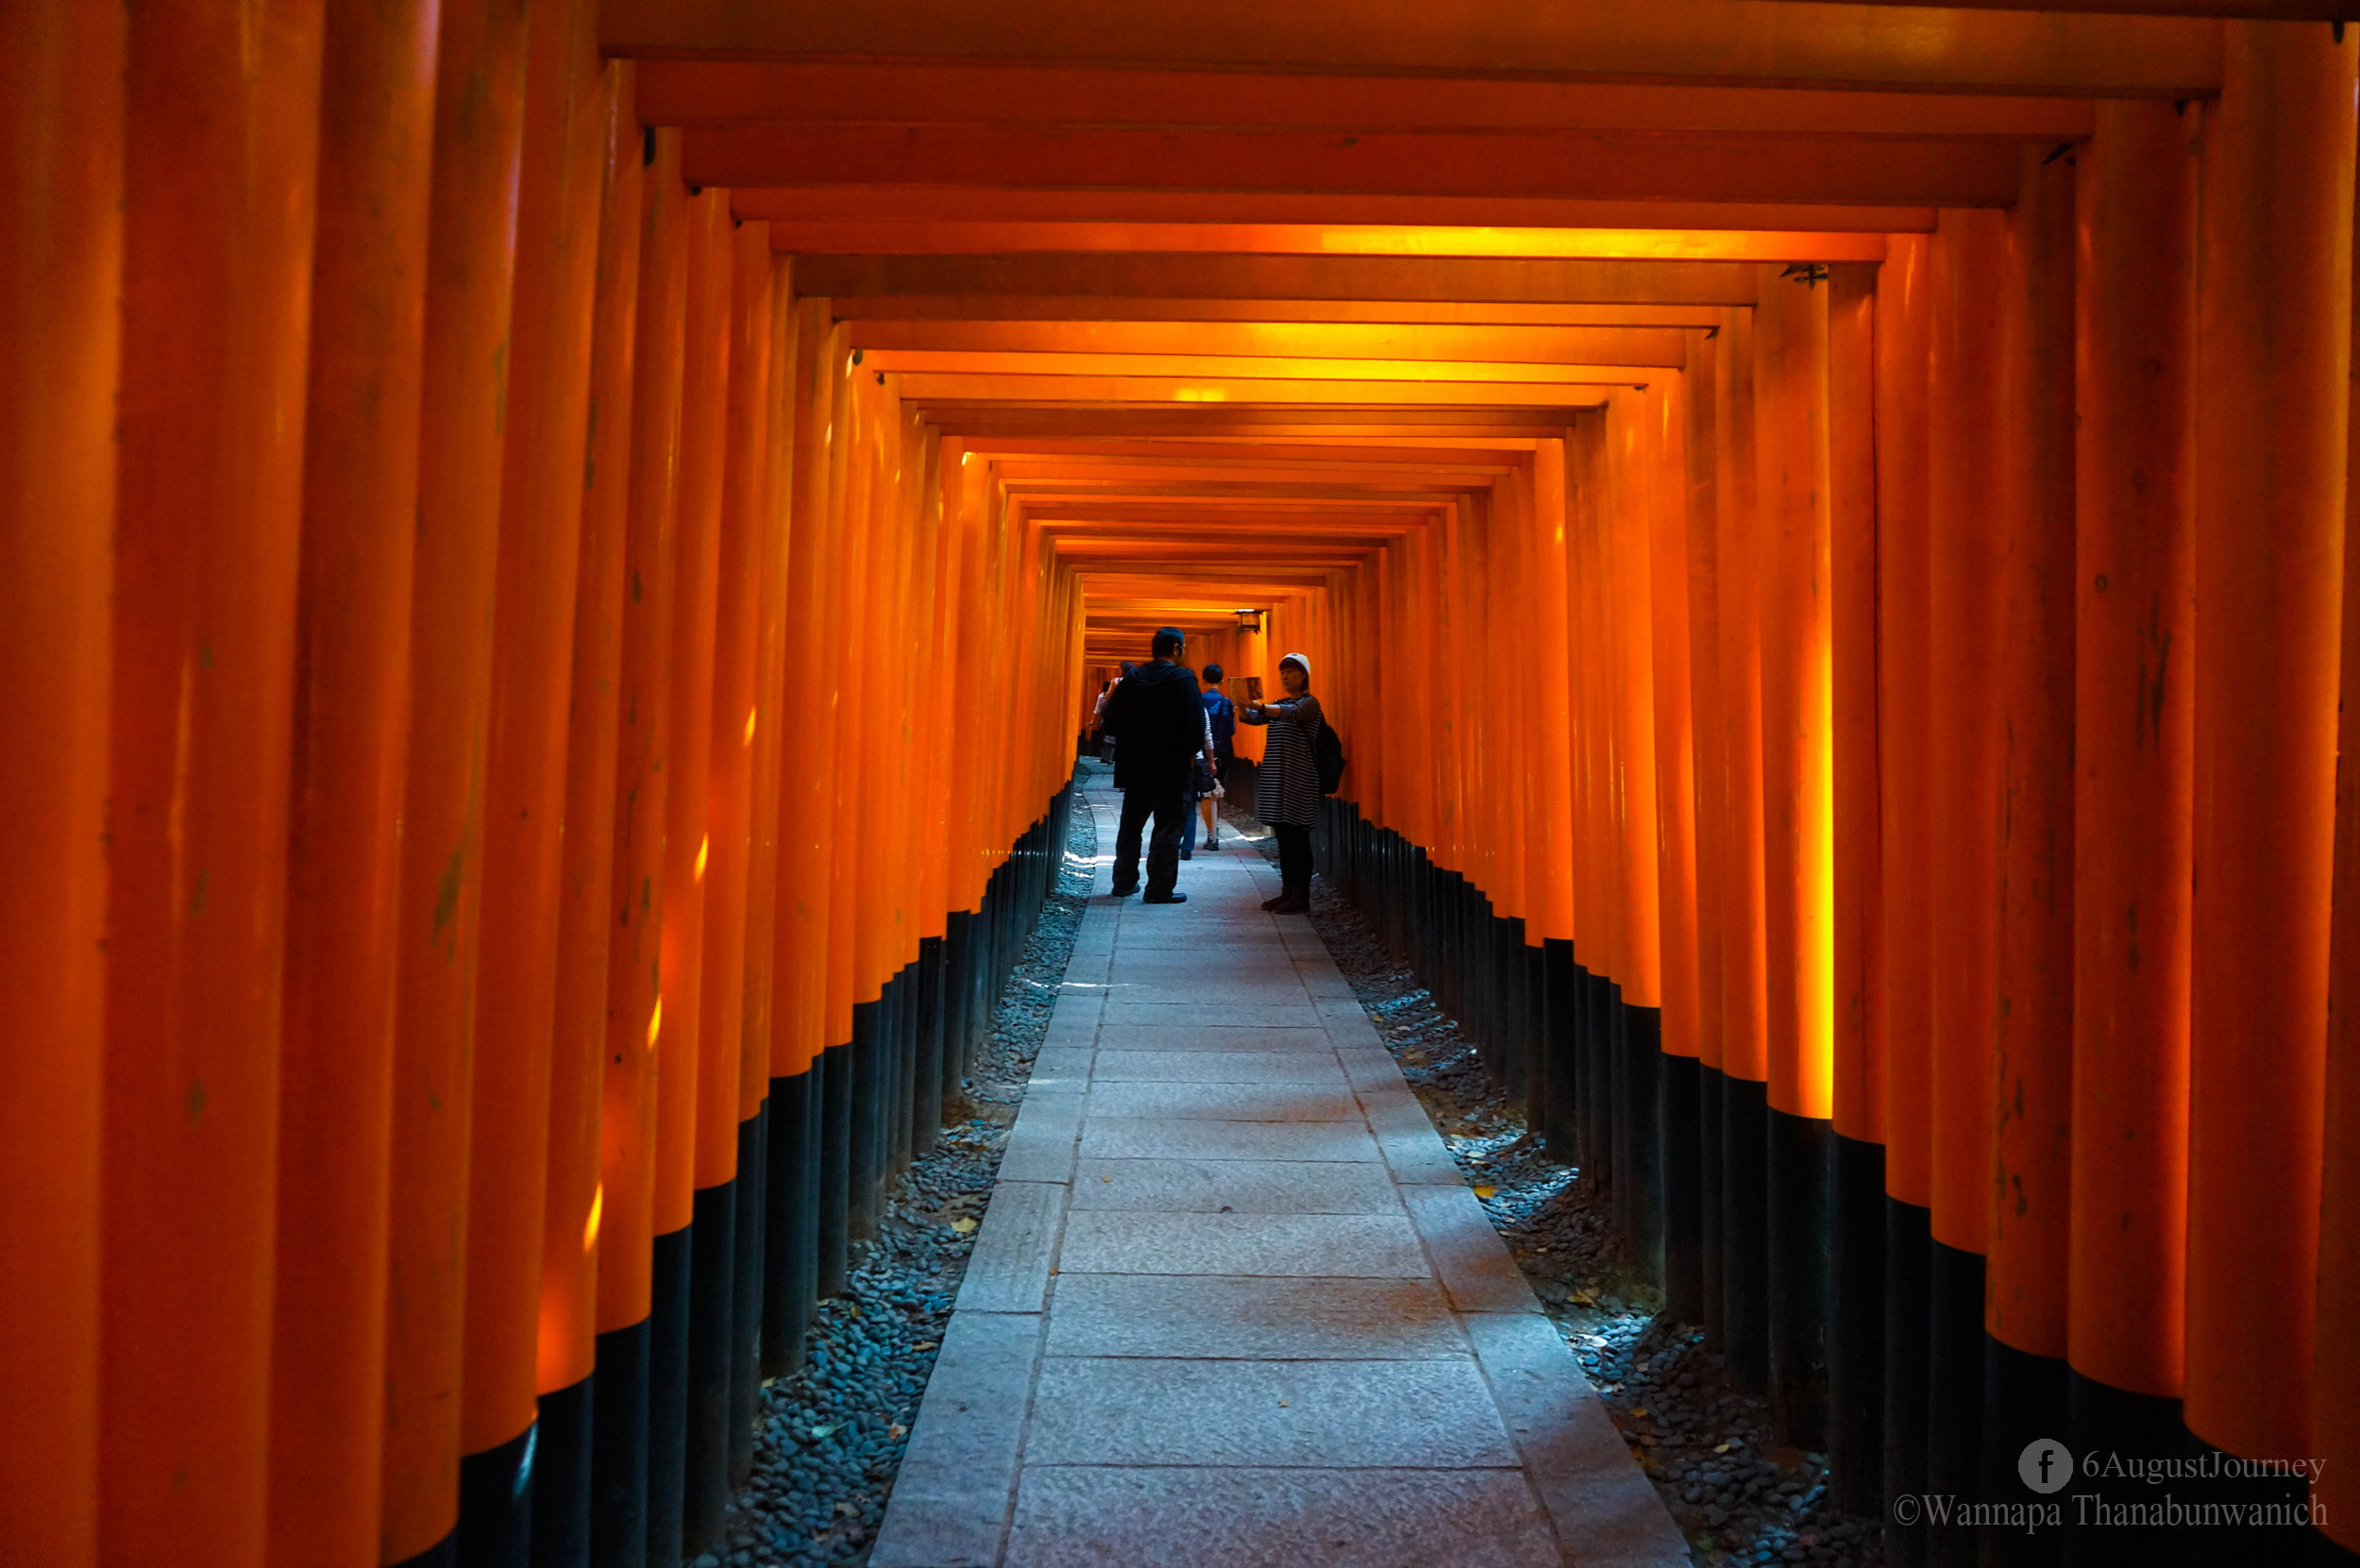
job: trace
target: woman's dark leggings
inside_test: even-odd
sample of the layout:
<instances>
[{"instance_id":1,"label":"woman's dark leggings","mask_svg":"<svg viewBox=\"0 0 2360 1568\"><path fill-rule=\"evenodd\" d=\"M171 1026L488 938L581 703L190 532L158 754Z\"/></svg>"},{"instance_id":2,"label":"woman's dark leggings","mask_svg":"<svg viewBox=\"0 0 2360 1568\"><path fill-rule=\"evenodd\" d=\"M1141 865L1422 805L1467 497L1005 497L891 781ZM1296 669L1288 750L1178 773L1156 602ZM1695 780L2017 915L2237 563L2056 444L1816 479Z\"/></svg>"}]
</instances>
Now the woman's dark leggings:
<instances>
[{"instance_id":1,"label":"woman's dark leggings","mask_svg":"<svg viewBox=\"0 0 2360 1568\"><path fill-rule=\"evenodd\" d=\"M1273 824L1277 840L1282 888L1307 896L1313 868L1310 830L1306 827L1284 824Z\"/></svg>"}]
</instances>

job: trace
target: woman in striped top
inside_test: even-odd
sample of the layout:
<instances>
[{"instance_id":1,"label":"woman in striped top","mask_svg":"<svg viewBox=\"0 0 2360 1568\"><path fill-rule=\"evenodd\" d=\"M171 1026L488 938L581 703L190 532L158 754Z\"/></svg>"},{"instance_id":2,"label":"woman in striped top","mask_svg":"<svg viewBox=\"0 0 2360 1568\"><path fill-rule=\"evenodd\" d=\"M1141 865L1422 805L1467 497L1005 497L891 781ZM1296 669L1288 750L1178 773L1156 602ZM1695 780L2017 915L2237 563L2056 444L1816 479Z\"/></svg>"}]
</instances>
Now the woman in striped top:
<instances>
[{"instance_id":1,"label":"woman in striped top","mask_svg":"<svg viewBox=\"0 0 2360 1568\"><path fill-rule=\"evenodd\" d=\"M1275 913L1308 912L1312 860L1309 833L1321 800L1313 747L1323 717L1319 700L1309 693L1310 675L1307 658L1296 652L1284 656L1277 670L1287 697L1277 701L1250 701L1237 705L1239 722L1269 727L1265 755L1256 777L1256 814L1275 832L1280 851L1281 894L1261 906Z\"/></svg>"}]
</instances>

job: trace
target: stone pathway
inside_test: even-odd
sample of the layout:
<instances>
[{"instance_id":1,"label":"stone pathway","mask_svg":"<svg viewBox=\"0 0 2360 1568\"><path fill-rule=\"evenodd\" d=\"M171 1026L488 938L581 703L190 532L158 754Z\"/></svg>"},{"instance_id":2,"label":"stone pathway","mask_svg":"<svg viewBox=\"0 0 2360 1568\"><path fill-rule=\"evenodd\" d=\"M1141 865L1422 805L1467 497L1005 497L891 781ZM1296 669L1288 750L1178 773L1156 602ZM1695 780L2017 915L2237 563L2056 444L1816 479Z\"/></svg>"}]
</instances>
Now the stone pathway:
<instances>
[{"instance_id":1,"label":"stone pathway","mask_svg":"<svg viewBox=\"0 0 2360 1568\"><path fill-rule=\"evenodd\" d=\"M1117 803L1106 792L1095 890L873 1553L870 1568L1661 1568L1690 1561L1686 1546L1306 920L1257 909L1276 890L1274 868L1239 845L1182 865L1182 907L1107 897Z\"/></svg>"}]
</instances>

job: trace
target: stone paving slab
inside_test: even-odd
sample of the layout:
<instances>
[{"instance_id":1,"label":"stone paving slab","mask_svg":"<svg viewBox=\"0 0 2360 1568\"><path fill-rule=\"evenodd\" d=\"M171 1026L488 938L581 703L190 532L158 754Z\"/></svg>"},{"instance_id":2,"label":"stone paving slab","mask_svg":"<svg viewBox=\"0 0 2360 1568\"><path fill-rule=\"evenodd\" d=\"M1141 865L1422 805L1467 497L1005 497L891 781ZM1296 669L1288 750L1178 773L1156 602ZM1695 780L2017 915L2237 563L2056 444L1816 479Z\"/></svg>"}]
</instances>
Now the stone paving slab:
<instances>
[{"instance_id":1,"label":"stone paving slab","mask_svg":"<svg viewBox=\"0 0 2360 1568\"><path fill-rule=\"evenodd\" d=\"M1089 1046L1045 1045L1037 1054L1028 1085L1028 1097L1033 1092L1083 1092L1091 1077L1097 1052Z\"/></svg>"},{"instance_id":2,"label":"stone paving slab","mask_svg":"<svg viewBox=\"0 0 2360 1568\"><path fill-rule=\"evenodd\" d=\"M1131 1118L1167 1120L1262 1121L1275 1122L1360 1122L1363 1113L1340 1083L1335 1088L1286 1084L1251 1084L1115 1083L1094 1082L1089 1088L1086 1115L1092 1120Z\"/></svg>"},{"instance_id":3,"label":"stone paving slab","mask_svg":"<svg viewBox=\"0 0 2360 1568\"><path fill-rule=\"evenodd\" d=\"M1008 1417L1029 1400L1040 1349L1043 1318L1037 1314L1006 1314L955 1311L944 1337L892 1493L890 1509L869 1560L870 1568L994 1568L1004 1542L1018 1468L1022 1424Z\"/></svg>"},{"instance_id":4,"label":"stone paving slab","mask_svg":"<svg viewBox=\"0 0 2360 1568\"><path fill-rule=\"evenodd\" d=\"M1364 1125L1352 1122L1224 1121L1206 1119L1165 1121L1117 1118L1101 1120L1086 1119L1081 1126L1080 1154L1087 1158L1176 1158L1196 1159L1381 1161L1380 1149Z\"/></svg>"},{"instance_id":5,"label":"stone paving slab","mask_svg":"<svg viewBox=\"0 0 2360 1568\"><path fill-rule=\"evenodd\" d=\"M1438 1185L1403 1186L1400 1190L1418 1233L1424 1242L1455 1308L1462 1313L1540 1313L1538 1301L1473 1193L1467 1187Z\"/></svg>"},{"instance_id":6,"label":"stone paving slab","mask_svg":"<svg viewBox=\"0 0 2360 1568\"><path fill-rule=\"evenodd\" d=\"M1259 1084L1306 1084L1339 1090L1348 1087L1345 1072L1331 1053L1297 1052L1172 1052L1125 1049L1097 1051L1090 1075L1094 1083L1131 1082Z\"/></svg>"},{"instance_id":7,"label":"stone paving slab","mask_svg":"<svg viewBox=\"0 0 2360 1568\"><path fill-rule=\"evenodd\" d=\"M1566 1554L1582 1568L1685 1568L1691 1560L1684 1541L1653 1487L1631 1461L1622 1435L1596 1398L1566 1343L1548 1320L1536 1314L1475 1314L1464 1320L1481 1365L1524 1458L1526 1470L1555 1521Z\"/></svg>"},{"instance_id":8,"label":"stone paving slab","mask_svg":"<svg viewBox=\"0 0 2360 1568\"><path fill-rule=\"evenodd\" d=\"M1078 1094L1033 1096L1028 1093L1013 1128L997 1176L1000 1183L1066 1183L1071 1175L1083 1118L1084 1096Z\"/></svg>"},{"instance_id":9,"label":"stone paving slab","mask_svg":"<svg viewBox=\"0 0 2360 1568\"><path fill-rule=\"evenodd\" d=\"M1057 1184L1011 1182L1003 1178L997 1183L973 1248L954 1307L954 1312L1038 1312L1043 1308L1068 1189Z\"/></svg>"},{"instance_id":10,"label":"stone paving slab","mask_svg":"<svg viewBox=\"0 0 2360 1568\"><path fill-rule=\"evenodd\" d=\"M1169 1052L1277 1051L1328 1053L1335 1043L1325 1028L1317 1026L1260 1028L1214 1023L1143 1032L1136 1037L1153 1042L1153 1049Z\"/></svg>"},{"instance_id":11,"label":"stone paving slab","mask_svg":"<svg viewBox=\"0 0 2360 1568\"><path fill-rule=\"evenodd\" d=\"M1440 1289L1430 1278L1373 1279L1197 1275L1185 1277L1062 1273L1054 1285L1046 1354L1064 1356L1252 1359L1426 1359L1463 1357L1469 1342Z\"/></svg>"},{"instance_id":12,"label":"stone paving slab","mask_svg":"<svg viewBox=\"0 0 2360 1568\"><path fill-rule=\"evenodd\" d=\"M1431 1360L1325 1360L1286 1361L1045 1357L1036 1383L1023 1459L1030 1464L1402 1466L1423 1468L1509 1467L1518 1463L1513 1444L1473 1357Z\"/></svg>"},{"instance_id":13,"label":"stone paving slab","mask_svg":"<svg viewBox=\"0 0 2360 1568\"><path fill-rule=\"evenodd\" d=\"M1072 1210L1098 1209L1141 1212L1222 1212L1299 1214L1404 1213L1403 1204L1387 1171L1375 1164L1336 1161L1091 1159L1083 1161L1073 1173Z\"/></svg>"},{"instance_id":14,"label":"stone paving slab","mask_svg":"<svg viewBox=\"0 0 2360 1568\"><path fill-rule=\"evenodd\" d=\"M1111 1001L1106 1003L1104 1026L1152 1030L1173 1025L1205 1025L1218 1022L1230 1025L1274 1027L1323 1027L1323 1020L1307 999L1293 1004L1270 1003L1232 1005L1225 1003L1188 1003ZM1218 1019L1207 1015L1217 1005Z\"/></svg>"},{"instance_id":15,"label":"stone paving slab","mask_svg":"<svg viewBox=\"0 0 2360 1568\"><path fill-rule=\"evenodd\" d=\"M1290 1275L1326 1277L1427 1277L1430 1273L1414 1229L1403 1214L1148 1213L1074 1208L1067 1217L1059 1267L1063 1273Z\"/></svg>"},{"instance_id":16,"label":"stone paving slab","mask_svg":"<svg viewBox=\"0 0 2360 1568\"><path fill-rule=\"evenodd\" d=\"M1006 1568L1553 1568L1561 1560L1526 1478L1516 1470L1106 1469L1028 1466L1021 1484Z\"/></svg>"}]
</instances>

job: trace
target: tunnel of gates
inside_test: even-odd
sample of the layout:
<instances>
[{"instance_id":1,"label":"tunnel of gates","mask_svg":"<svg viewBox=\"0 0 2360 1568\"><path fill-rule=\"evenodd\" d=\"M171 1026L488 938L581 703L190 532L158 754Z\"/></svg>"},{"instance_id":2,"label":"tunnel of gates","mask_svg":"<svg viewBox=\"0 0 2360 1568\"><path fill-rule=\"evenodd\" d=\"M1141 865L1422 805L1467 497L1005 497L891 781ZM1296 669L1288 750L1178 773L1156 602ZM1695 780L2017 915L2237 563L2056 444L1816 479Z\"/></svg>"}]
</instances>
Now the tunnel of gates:
<instances>
[{"instance_id":1,"label":"tunnel of gates","mask_svg":"<svg viewBox=\"0 0 2360 1568\"><path fill-rule=\"evenodd\" d=\"M2313 1513L2263 1546L2252 1534L2130 1537L2129 1561L2360 1550L2360 614L2347 614L2356 39L2318 22L2009 15L1709 0L1548 24L1292 31L1189 21L1009 42L927 7L29 2L0 10L0 1557L12 1563L671 1562L710 1537L748 1462L756 1381L799 1356L885 1184L932 1137L1063 851L1075 742L1102 678L1163 623L1273 689L1300 651L1351 758L1321 863L1465 1023L1537 1135L1610 1199L1631 1262L1765 1392L1781 1437L1825 1448L1850 1508L1922 1493L2020 1501L2016 1456L2034 1439L2187 1469L2108 1493L2304 1506L2304 1475L2209 1472L2313 1460ZM1497 174L1536 126L1701 126L1705 158L1592 146L1541 195ZM1323 174L1328 133L1367 120L1526 138ZM1205 129L1267 123L1212 66L1293 73L1313 147ZM1896 1561L1972 1560L1975 1534L1891 1516ZM1170 166L1122 141L1141 119L1192 126ZM1988 1532L2001 1557L2050 1560L2058 1538ZM973 93L1067 128L1028 143ZM1415 114L1369 74L1424 71Z\"/></svg>"}]
</instances>

